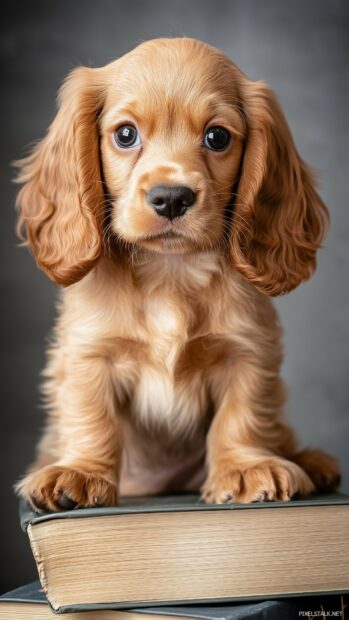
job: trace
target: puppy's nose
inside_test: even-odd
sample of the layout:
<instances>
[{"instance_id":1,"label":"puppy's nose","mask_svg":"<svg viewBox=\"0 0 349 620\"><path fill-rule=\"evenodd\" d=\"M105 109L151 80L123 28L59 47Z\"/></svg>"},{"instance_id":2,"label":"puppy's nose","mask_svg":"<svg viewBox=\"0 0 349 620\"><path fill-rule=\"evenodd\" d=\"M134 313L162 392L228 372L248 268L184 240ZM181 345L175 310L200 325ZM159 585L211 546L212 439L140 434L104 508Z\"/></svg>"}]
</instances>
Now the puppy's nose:
<instances>
[{"instance_id":1,"label":"puppy's nose","mask_svg":"<svg viewBox=\"0 0 349 620\"><path fill-rule=\"evenodd\" d=\"M194 204L196 197L196 195L190 187L184 186L156 185L150 189L146 196L146 199L148 203L158 214L171 220L177 217L181 217L186 212L188 208Z\"/></svg>"}]
</instances>

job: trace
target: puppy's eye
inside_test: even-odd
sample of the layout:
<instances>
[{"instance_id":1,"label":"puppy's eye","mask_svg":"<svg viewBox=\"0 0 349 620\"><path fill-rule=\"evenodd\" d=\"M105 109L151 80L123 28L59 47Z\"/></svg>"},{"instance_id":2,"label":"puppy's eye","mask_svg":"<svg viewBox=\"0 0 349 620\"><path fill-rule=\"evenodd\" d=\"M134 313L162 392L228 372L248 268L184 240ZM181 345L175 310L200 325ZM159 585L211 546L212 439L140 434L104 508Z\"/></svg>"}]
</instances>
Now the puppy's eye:
<instances>
[{"instance_id":1,"label":"puppy's eye","mask_svg":"<svg viewBox=\"0 0 349 620\"><path fill-rule=\"evenodd\" d=\"M230 142L230 135L228 131L224 127L218 126L211 126L206 132L204 138L204 145L211 150L217 151L221 151L225 150L228 146Z\"/></svg>"},{"instance_id":2,"label":"puppy's eye","mask_svg":"<svg viewBox=\"0 0 349 620\"><path fill-rule=\"evenodd\" d=\"M117 145L122 148L128 148L140 145L140 137L136 129L133 125L129 124L119 126L114 133L114 138Z\"/></svg>"}]
</instances>

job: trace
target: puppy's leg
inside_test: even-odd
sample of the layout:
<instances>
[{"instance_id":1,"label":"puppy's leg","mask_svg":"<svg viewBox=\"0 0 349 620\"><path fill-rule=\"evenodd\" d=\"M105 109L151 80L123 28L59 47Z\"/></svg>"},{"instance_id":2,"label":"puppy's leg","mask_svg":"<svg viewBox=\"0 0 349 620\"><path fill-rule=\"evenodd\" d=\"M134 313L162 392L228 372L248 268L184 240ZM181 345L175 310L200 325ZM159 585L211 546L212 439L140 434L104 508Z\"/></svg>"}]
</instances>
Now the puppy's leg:
<instances>
[{"instance_id":1,"label":"puppy's leg","mask_svg":"<svg viewBox=\"0 0 349 620\"><path fill-rule=\"evenodd\" d=\"M35 510L56 510L99 505L116 505L118 496L117 489L121 459L121 433L118 423L117 408L110 367L107 359L80 352L64 360L64 375L59 382L52 371L47 390L51 409L51 422L38 454L38 459L26 477L17 484L16 491L29 502ZM56 434L56 446L54 440Z\"/></svg>"},{"instance_id":2,"label":"puppy's leg","mask_svg":"<svg viewBox=\"0 0 349 620\"><path fill-rule=\"evenodd\" d=\"M341 472L335 459L331 456L319 450L313 449L305 449L295 454L293 460L308 474L318 491L333 491L337 489L341 481Z\"/></svg>"},{"instance_id":3,"label":"puppy's leg","mask_svg":"<svg viewBox=\"0 0 349 620\"><path fill-rule=\"evenodd\" d=\"M284 392L281 380L278 375L278 366L276 362L274 372L270 364L268 368L263 367L260 359L249 358L235 364L230 375L226 376L226 386L207 437L207 459L208 477L202 489L203 497L207 502L221 503L230 502L245 502L269 500L287 500L296 494L304 495L314 492L316 486L301 463L291 461L298 450L291 430L279 420L284 398Z\"/></svg>"}]
</instances>

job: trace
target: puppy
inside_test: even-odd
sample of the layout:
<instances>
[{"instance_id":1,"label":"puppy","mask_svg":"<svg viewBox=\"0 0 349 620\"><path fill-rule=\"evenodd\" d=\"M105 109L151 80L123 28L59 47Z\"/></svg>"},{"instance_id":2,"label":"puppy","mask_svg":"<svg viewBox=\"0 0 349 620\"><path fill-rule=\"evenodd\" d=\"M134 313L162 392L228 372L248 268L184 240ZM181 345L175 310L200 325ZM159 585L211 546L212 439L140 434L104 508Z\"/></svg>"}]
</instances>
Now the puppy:
<instances>
[{"instance_id":1,"label":"puppy","mask_svg":"<svg viewBox=\"0 0 349 620\"><path fill-rule=\"evenodd\" d=\"M283 114L272 91L262 82L252 82L219 50L190 38L147 41L121 58L101 68L76 68L68 77L59 94L59 110L47 134L28 156L17 163L19 227L40 268L62 288L59 314L45 372L44 396L49 418L35 462L16 490L38 511L116 504L120 495L139 495L201 490L204 501L217 503L286 500L322 489L336 489L340 473L334 459L317 450L299 450L293 433L283 419L285 393L279 370L282 359L281 330L270 296L286 293L310 277L316 266L316 254L329 224L327 210L316 191L310 171L297 152Z\"/></svg>"}]
</instances>

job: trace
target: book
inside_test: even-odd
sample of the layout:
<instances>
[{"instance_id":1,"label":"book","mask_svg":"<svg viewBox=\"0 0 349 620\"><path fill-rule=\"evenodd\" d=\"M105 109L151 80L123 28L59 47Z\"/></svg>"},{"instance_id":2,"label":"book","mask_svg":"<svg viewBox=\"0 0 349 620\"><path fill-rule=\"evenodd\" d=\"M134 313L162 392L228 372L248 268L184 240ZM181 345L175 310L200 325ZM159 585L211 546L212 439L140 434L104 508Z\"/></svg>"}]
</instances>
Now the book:
<instances>
[{"instance_id":1,"label":"book","mask_svg":"<svg viewBox=\"0 0 349 620\"><path fill-rule=\"evenodd\" d=\"M176 604L225 602L237 600L276 598L285 596L324 593L342 594L349 591L349 497L337 493L283 502L266 502L247 504L205 504L193 495L163 497L125 498L118 507L82 509L36 515L22 503L21 512L22 527L27 530L42 585L50 605L55 612L84 611L92 608L109 609Z\"/></svg>"},{"instance_id":2,"label":"book","mask_svg":"<svg viewBox=\"0 0 349 620\"><path fill-rule=\"evenodd\" d=\"M314 616L319 615L324 612L344 619L344 611L348 604L348 596L326 596L263 601L256 603L237 603L210 605L199 605L175 606L121 610L103 610L68 613L64 615L65 620L184 620L189 619L206 620L292 620L301 618L300 612L309 618L309 612ZM56 616L47 603L41 584L37 581L9 592L0 596L0 620L53 620Z\"/></svg>"}]
</instances>

